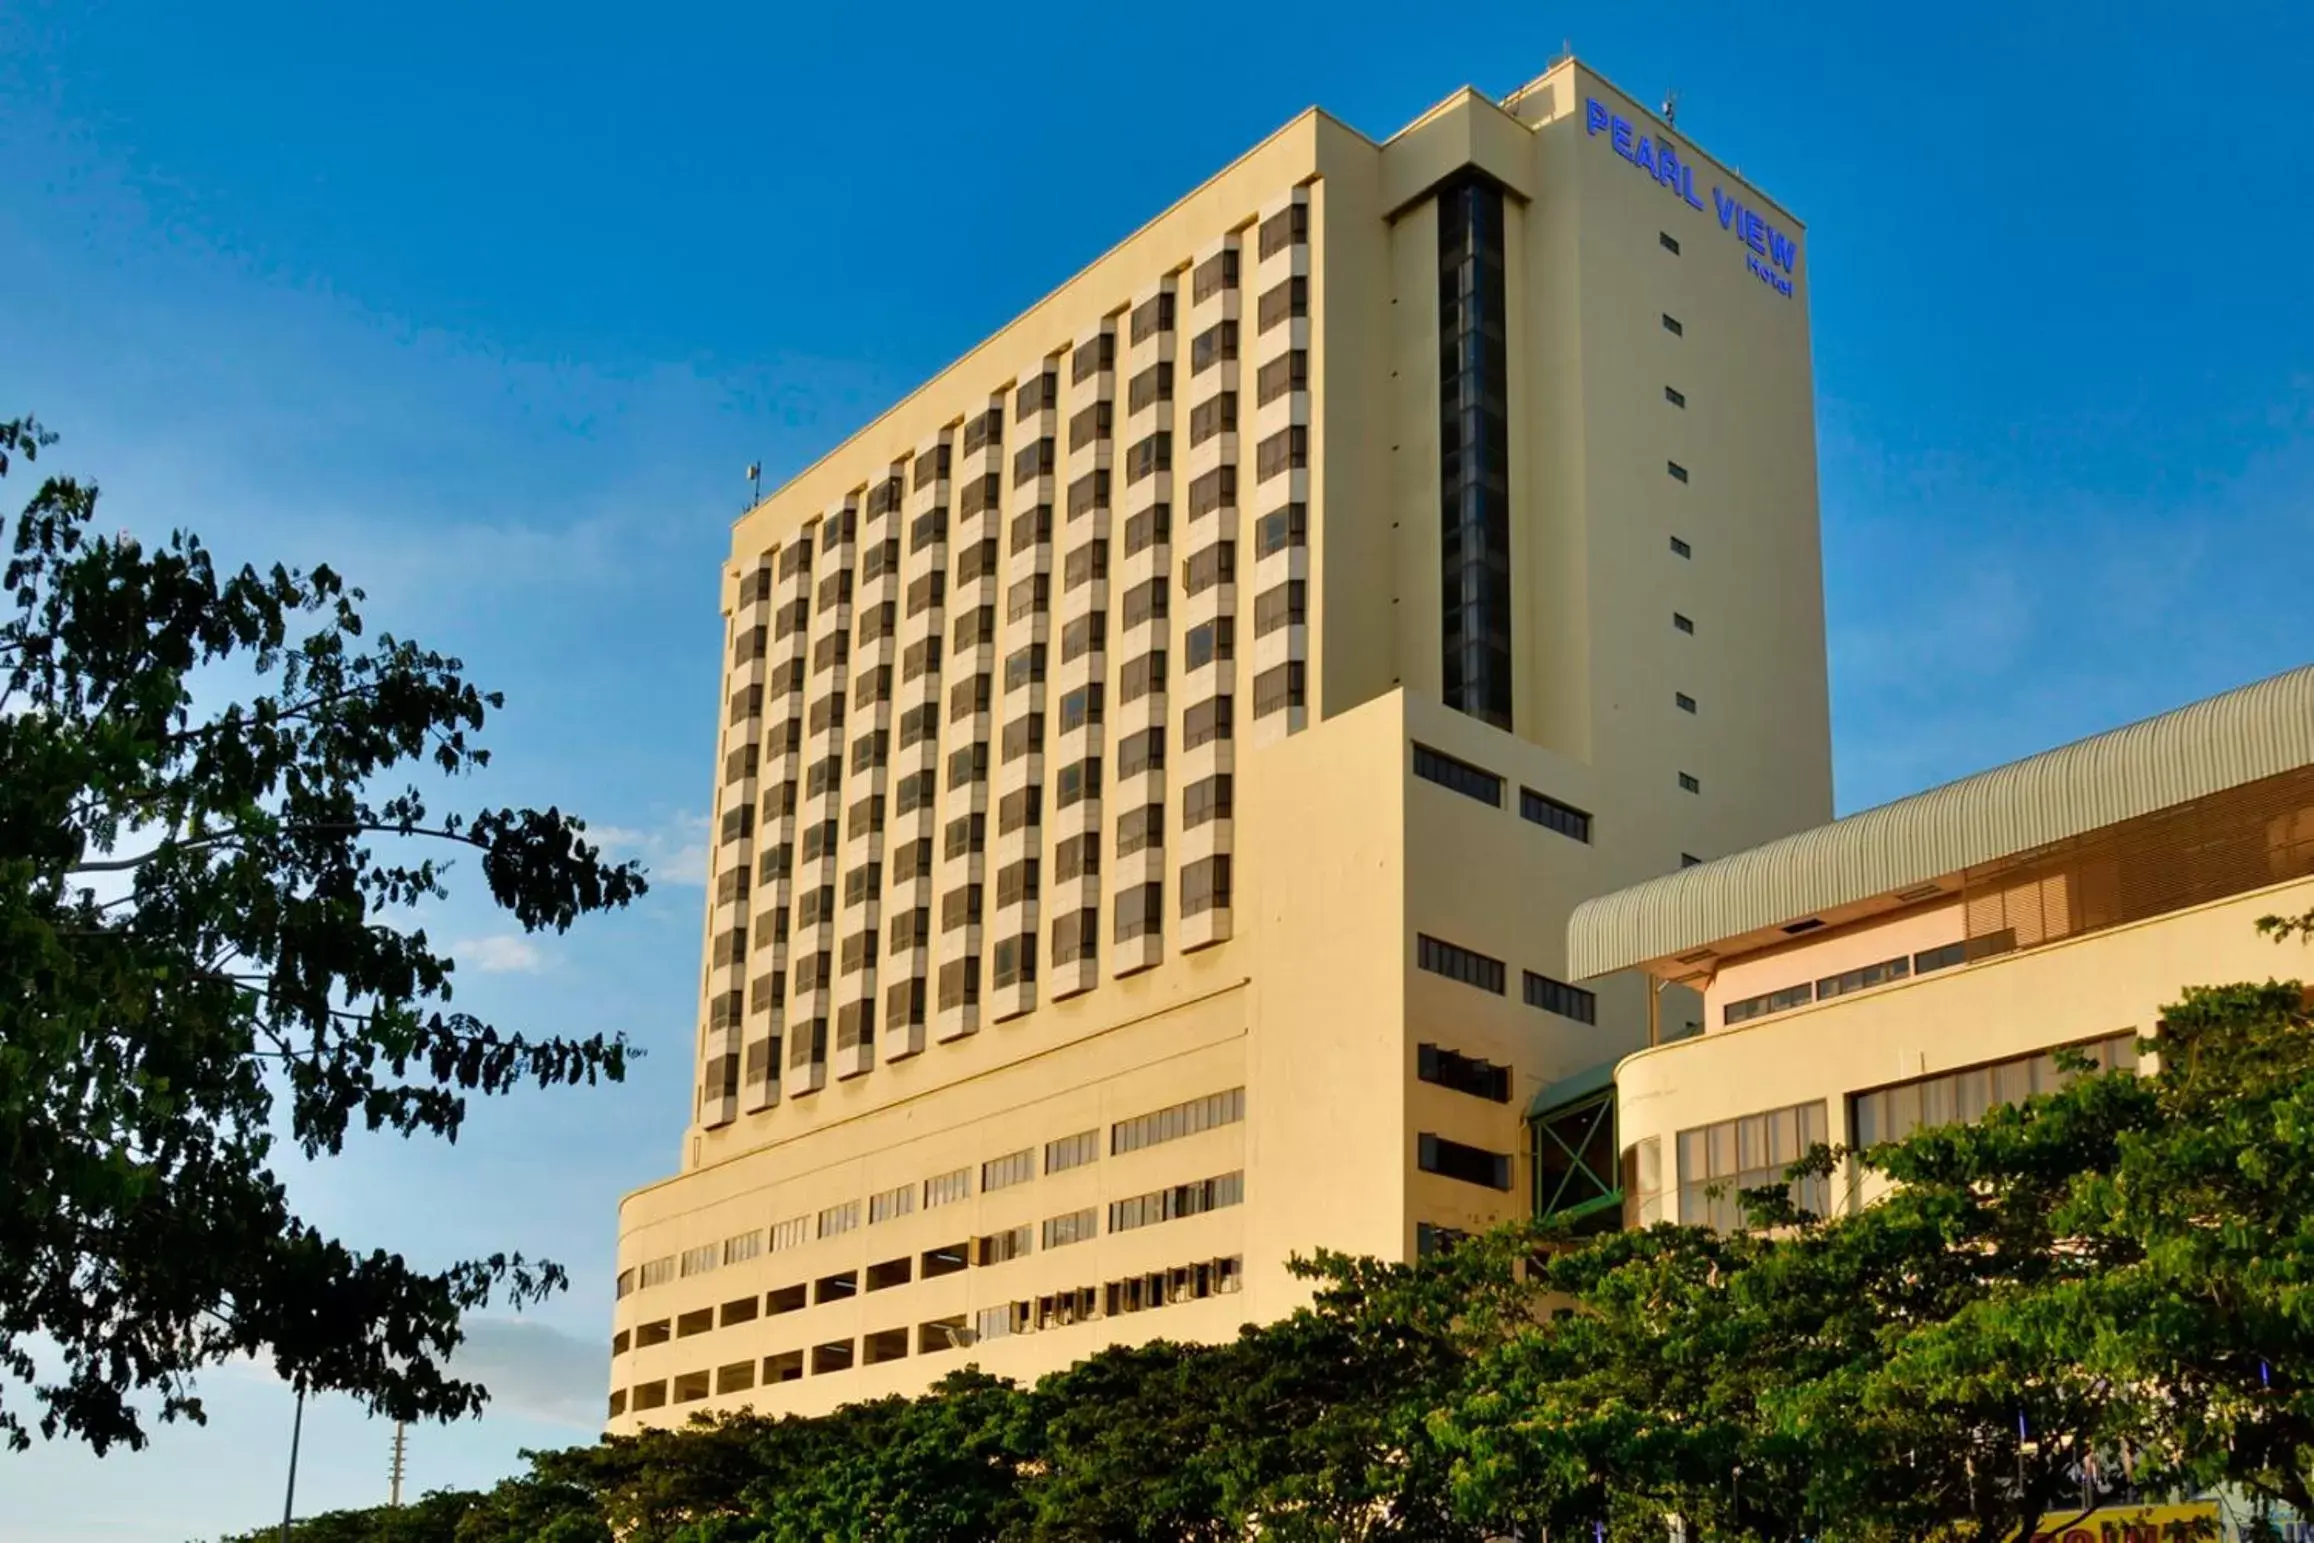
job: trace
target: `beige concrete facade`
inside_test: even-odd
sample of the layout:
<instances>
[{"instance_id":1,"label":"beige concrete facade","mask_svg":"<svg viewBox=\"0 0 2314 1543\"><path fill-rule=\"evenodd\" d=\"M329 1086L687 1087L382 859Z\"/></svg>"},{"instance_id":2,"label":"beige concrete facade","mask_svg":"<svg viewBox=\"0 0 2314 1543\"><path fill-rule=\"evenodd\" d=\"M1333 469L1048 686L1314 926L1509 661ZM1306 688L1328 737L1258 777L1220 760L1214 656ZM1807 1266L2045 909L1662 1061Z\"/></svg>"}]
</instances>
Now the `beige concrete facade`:
<instances>
[{"instance_id":1,"label":"beige concrete facade","mask_svg":"<svg viewBox=\"0 0 2314 1543\"><path fill-rule=\"evenodd\" d=\"M1464 91L1383 144L1308 111L752 510L736 527L724 588L726 685L693 1112L675 1175L622 1201L610 1428L741 1407L806 1412L922 1386L966 1363L1027 1380L1120 1340L1223 1337L1307 1300L1285 1263L1321 1245L1393 1256L1525 1210L1524 1101L1548 1082L1645 1043L1644 994L1634 979L1593 994L1568 984L1564 923L1581 898L1825 820L1831 801L1804 255L1796 222L1572 60L1500 105Z\"/></svg>"},{"instance_id":2,"label":"beige concrete facade","mask_svg":"<svg viewBox=\"0 0 2314 1543\"><path fill-rule=\"evenodd\" d=\"M1571 921L1570 954L1701 993L1704 1032L1629 1055L1615 1069L1625 1222L1729 1222L1733 1188L1712 1181L1781 1167L1780 1131L1856 1148L2046 1090L2066 1074L2051 1053L2069 1045L2125 1065L2187 986L2307 975L2306 951L2259 935L2258 918L2314 911L2314 668L2307 668L1665 879L1586 902ZM1855 1167L1815 1198L1836 1213L1871 1199L1865 1178Z\"/></svg>"}]
</instances>

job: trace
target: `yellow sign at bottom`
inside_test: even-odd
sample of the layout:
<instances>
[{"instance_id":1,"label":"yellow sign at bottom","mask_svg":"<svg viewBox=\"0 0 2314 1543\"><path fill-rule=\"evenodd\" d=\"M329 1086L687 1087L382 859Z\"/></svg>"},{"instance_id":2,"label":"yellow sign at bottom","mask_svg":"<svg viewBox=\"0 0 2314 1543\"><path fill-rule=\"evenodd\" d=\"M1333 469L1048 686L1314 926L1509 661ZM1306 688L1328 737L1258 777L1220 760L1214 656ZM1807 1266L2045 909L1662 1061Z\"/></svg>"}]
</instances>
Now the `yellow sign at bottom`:
<instances>
[{"instance_id":1,"label":"yellow sign at bottom","mask_svg":"<svg viewBox=\"0 0 2314 1543\"><path fill-rule=\"evenodd\" d=\"M2030 1536L2029 1543L2170 1543L2174 1540L2220 1539L2219 1508L2213 1501L2188 1504L2101 1508L2084 1513L2049 1512Z\"/></svg>"}]
</instances>

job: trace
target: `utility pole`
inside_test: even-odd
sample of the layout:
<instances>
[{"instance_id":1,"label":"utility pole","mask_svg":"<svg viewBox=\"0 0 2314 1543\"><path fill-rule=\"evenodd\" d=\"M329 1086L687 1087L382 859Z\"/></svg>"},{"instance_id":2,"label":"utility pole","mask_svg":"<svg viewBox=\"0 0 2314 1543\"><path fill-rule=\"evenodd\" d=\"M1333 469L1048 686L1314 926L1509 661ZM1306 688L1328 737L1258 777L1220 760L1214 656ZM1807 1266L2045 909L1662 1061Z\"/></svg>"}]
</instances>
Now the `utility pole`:
<instances>
[{"instance_id":1,"label":"utility pole","mask_svg":"<svg viewBox=\"0 0 2314 1543\"><path fill-rule=\"evenodd\" d=\"M281 1543L289 1543L302 1421L303 1380L302 1375L297 1380L288 1476L283 1517L280 1535Z\"/></svg>"},{"instance_id":2,"label":"utility pole","mask_svg":"<svg viewBox=\"0 0 2314 1543\"><path fill-rule=\"evenodd\" d=\"M389 1473L390 1485L389 1506L399 1508L402 1503L401 1494L406 1468L406 1424L397 1420L393 1432Z\"/></svg>"}]
</instances>

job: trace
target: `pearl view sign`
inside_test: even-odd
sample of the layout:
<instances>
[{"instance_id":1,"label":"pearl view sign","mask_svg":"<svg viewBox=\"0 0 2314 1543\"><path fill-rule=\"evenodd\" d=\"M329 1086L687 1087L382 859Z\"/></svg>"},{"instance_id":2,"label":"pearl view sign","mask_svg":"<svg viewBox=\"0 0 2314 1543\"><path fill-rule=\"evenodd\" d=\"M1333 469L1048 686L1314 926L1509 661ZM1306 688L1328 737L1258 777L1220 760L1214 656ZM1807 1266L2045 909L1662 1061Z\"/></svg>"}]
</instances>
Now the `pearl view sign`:
<instances>
[{"instance_id":1,"label":"pearl view sign","mask_svg":"<svg viewBox=\"0 0 2314 1543\"><path fill-rule=\"evenodd\" d=\"M1586 127L1589 137L1607 136L1613 151L1698 212L1708 208L1695 191L1694 165L1682 157L1670 139L1636 134L1632 121L1609 111L1597 98L1586 99ZM1792 274L1798 257L1798 239L1781 231L1761 214L1715 184L1708 211L1715 213L1721 227L1747 246L1746 265L1755 276L1785 298L1793 294Z\"/></svg>"}]
</instances>

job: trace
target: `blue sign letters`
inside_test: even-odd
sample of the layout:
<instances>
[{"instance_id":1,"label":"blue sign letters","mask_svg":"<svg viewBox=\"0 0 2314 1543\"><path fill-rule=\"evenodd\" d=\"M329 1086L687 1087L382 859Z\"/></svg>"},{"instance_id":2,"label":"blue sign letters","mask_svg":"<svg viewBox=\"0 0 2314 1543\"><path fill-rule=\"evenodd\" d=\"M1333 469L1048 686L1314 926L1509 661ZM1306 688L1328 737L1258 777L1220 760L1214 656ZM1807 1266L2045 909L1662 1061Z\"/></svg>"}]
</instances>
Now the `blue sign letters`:
<instances>
[{"instance_id":1,"label":"blue sign letters","mask_svg":"<svg viewBox=\"0 0 2314 1543\"><path fill-rule=\"evenodd\" d=\"M1695 191L1694 168L1667 137L1636 136L1632 121L1610 112L1596 97L1586 100L1586 130L1591 137L1606 133L1613 151L1699 212L1707 207ZM1710 207L1722 228L1746 245L1746 266L1756 277L1787 298L1793 294L1792 274L1799 255L1798 239L1784 233L1733 195L1714 185Z\"/></svg>"}]
</instances>

